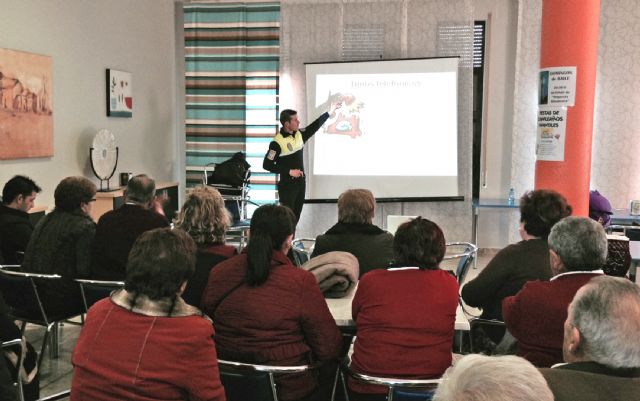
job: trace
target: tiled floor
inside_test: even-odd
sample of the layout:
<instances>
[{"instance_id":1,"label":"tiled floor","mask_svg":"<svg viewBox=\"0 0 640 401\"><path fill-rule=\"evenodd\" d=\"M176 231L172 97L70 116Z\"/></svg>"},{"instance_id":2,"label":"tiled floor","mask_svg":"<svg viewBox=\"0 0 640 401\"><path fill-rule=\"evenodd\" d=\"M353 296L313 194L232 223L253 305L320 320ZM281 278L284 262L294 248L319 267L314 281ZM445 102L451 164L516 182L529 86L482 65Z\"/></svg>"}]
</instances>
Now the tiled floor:
<instances>
[{"instance_id":1,"label":"tiled floor","mask_svg":"<svg viewBox=\"0 0 640 401\"><path fill-rule=\"evenodd\" d=\"M50 359L48 350L44 358L41 369L41 397L51 395L70 388L72 372L71 357L72 351L81 329L81 326L67 323L60 328L59 334L60 338L59 355L57 359ZM28 324L26 337L38 350L40 349L42 336L44 332L44 328ZM477 260L477 268L470 270L467 277L467 281L473 279L478 273L489 262L495 253L490 251L488 252L481 252ZM444 261L441 268L450 269L455 269L456 261Z\"/></svg>"}]
</instances>

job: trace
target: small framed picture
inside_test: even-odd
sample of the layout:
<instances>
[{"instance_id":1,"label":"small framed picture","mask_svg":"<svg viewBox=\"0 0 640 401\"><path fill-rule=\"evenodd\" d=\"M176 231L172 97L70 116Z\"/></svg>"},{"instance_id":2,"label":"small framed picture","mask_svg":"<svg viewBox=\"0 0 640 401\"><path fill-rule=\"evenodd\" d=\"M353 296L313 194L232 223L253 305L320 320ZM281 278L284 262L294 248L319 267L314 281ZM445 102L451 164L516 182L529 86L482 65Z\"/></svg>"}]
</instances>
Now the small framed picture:
<instances>
[{"instance_id":1,"label":"small framed picture","mask_svg":"<svg viewBox=\"0 0 640 401\"><path fill-rule=\"evenodd\" d=\"M113 69L106 69L106 89L107 111L107 116L114 117L132 117L133 98L132 97L132 73Z\"/></svg>"}]
</instances>

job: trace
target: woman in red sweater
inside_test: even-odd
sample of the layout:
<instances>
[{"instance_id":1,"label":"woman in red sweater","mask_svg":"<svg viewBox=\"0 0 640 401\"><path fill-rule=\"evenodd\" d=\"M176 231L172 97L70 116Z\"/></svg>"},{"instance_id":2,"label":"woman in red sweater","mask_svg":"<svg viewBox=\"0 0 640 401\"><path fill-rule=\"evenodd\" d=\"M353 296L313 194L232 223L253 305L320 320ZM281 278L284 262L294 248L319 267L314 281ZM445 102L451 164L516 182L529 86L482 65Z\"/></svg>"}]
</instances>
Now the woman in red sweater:
<instances>
[{"instance_id":1,"label":"woman in red sweater","mask_svg":"<svg viewBox=\"0 0 640 401\"><path fill-rule=\"evenodd\" d=\"M439 268L446 250L443 232L436 224L426 219L419 217L401 225L396 232L394 240L394 251L398 267L385 270L373 270L362 277L352 304L352 313L358 328L351 365L355 371L376 376L421 379L439 378L451 364L454 329L458 299L458 285L453 275ZM351 381L352 400L385 400L387 388L379 386L373 386Z\"/></svg>"},{"instance_id":2,"label":"woman in red sweater","mask_svg":"<svg viewBox=\"0 0 640 401\"><path fill-rule=\"evenodd\" d=\"M220 358L242 362L275 365L298 365L337 358L341 345L341 335L313 275L308 271L295 267L286 256L290 248L295 226L295 216L288 207L274 205L264 205L256 210L251 218L250 237L247 252L222 262L212 270L203 297L203 310L213 318L216 329L216 345ZM318 388L318 381L313 374L288 375L277 380L279 400L327 400L330 396Z\"/></svg>"},{"instance_id":3,"label":"woman in red sweater","mask_svg":"<svg viewBox=\"0 0 640 401\"><path fill-rule=\"evenodd\" d=\"M185 288L187 279L194 273L195 243L183 230L163 228L146 232L137 239L129 255L124 289L114 292L111 296L98 302L89 310L81 333L74 350L72 360L74 366L70 400L77 401L139 400L144 401L180 400L189 401L225 401L225 393L220 381L215 346L213 340L214 331L210 320L198 309L185 303L180 296Z\"/></svg>"}]
</instances>

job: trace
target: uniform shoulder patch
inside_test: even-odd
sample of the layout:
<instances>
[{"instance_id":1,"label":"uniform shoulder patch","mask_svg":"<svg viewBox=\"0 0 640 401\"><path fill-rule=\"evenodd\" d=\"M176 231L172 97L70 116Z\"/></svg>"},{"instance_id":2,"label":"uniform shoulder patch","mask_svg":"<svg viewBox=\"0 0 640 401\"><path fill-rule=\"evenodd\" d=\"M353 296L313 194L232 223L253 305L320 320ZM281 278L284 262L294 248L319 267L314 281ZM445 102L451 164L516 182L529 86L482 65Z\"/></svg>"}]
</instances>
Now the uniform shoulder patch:
<instances>
[{"instance_id":1,"label":"uniform shoulder patch","mask_svg":"<svg viewBox=\"0 0 640 401\"><path fill-rule=\"evenodd\" d=\"M268 154L267 155L267 159L274 161L276 155L276 151L274 150L269 150Z\"/></svg>"}]
</instances>

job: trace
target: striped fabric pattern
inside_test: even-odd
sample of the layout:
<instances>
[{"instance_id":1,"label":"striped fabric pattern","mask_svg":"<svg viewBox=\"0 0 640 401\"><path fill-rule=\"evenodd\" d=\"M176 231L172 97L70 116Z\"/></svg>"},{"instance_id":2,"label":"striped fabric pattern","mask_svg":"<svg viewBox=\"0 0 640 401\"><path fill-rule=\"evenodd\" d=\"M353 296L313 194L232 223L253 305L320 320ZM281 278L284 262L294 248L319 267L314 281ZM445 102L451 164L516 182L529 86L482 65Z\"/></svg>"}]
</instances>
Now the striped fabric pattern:
<instances>
[{"instance_id":1,"label":"striped fabric pattern","mask_svg":"<svg viewBox=\"0 0 640 401\"><path fill-rule=\"evenodd\" d=\"M239 151L246 152L252 170L250 198L258 204L273 203L276 198L275 176L262 170L262 161L272 137L278 131L278 96L280 4L276 2L246 1L239 3L200 2L184 4L186 107L186 165L187 187L202 183L204 166L209 163L220 163Z\"/></svg>"}]
</instances>

